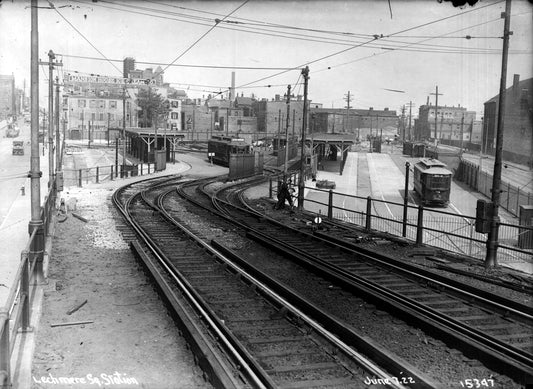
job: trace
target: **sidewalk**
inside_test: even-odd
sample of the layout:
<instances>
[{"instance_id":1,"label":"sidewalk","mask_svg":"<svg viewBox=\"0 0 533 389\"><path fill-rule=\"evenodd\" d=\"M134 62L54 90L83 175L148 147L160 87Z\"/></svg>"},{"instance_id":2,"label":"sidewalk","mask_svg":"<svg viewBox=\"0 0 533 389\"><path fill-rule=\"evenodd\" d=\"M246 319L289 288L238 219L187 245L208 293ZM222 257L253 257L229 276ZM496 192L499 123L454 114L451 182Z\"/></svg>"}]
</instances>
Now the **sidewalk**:
<instances>
[{"instance_id":1,"label":"sidewalk","mask_svg":"<svg viewBox=\"0 0 533 389\"><path fill-rule=\"evenodd\" d=\"M20 189L15 199L11 204L4 220L0 225L0 256L0 308L5 305L17 271L21 258L21 253L26 247L29 241L29 223L31 220L31 181L29 177L23 179L14 181L17 188L24 186L24 196ZM48 153L46 149L44 156L40 153L40 168L42 175L40 182L40 203L41 207L48 193L48 179L49 175L48 166Z\"/></svg>"}]
</instances>

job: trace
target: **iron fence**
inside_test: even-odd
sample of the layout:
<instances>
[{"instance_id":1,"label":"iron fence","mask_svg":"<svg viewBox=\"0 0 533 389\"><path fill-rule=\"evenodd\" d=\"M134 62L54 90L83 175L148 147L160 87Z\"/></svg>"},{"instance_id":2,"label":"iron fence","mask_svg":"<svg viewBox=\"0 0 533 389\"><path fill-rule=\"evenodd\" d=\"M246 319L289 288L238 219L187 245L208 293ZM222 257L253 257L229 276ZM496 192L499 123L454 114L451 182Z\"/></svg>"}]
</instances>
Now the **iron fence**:
<instances>
[{"instance_id":1,"label":"iron fence","mask_svg":"<svg viewBox=\"0 0 533 389\"><path fill-rule=\"evenodd\" d=\"M304 209L331 219L336 219L363 227L369 231L373 230L408 239L419 245L427 245L475 258L484 259L486 254L487 235L476 231L475 227L476 221L475 217L456 214L432 208L426 208L410 204L393 202L370 197L364 197L338 193L332 190L328 190L306 186ZM498 263L513 262L530 262L533 257L533 226L504 223L499 223ZM277 189L271 183L270 190L270 197L277 193Z\"/></svg>"},{"instance_id":2,"label":"iron fence","mask_svg":"<svg viewBox=\"0 0 533 389\"><path fill-rule=\"evenodd\" d=\"M67 186L76 186L81 187L90 183L99 183L114 180L118 178L125 178L148 174L155 172L155 164L145 163L134 165L118 165L98 166L90 168L78 169L63 169L64 185Z\"/></svg>"}]
</instances>

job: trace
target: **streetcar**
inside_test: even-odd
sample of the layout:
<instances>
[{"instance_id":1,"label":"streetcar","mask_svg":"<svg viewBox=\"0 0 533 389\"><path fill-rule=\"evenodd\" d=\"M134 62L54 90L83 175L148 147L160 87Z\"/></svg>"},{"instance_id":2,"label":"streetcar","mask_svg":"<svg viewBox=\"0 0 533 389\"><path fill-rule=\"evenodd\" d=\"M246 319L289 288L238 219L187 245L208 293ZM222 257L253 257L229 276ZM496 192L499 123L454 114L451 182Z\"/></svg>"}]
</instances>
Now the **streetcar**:
<instances>
[{"instance_id":1,"label":"streetcar","mask_svg":"<svg viewBox=\"0 0 533 389\"><path fill-rule=\"evenodd\" d=\"M230 154L251 154L251 146L244 139L225 136L219 135L221 136L213 136L208 142L208 156L212 161L214 163L224 166L229 166Z\"/></svg>"},{"instance_id":2,"label":"streetcar","mask_svg":"<svg viewBox=\"0 0 533 389\"><path fill-rule=\"evenodd\" d=\"M446 164L438 160L430 158L422 158L414 166L414 188L420 199L422 205L433 205L446 207L449 204L452 178L452 172L446 168Z\"/></svg>"}]
</instances>

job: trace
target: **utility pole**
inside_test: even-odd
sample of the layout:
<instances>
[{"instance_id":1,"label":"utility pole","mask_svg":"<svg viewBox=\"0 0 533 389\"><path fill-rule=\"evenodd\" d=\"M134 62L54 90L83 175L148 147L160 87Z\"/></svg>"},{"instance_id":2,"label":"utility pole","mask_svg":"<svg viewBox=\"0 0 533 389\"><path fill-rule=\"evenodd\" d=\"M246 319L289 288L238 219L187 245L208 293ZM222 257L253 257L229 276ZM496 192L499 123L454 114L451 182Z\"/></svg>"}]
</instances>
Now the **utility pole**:
<instances>
[{"instance_id":1,"label":"utility pole","mask_svg":"<svg viewBox=\"0 0 533 389\"><path fill-rule=\"evenodd\" d=\"M409 119L408 130L409 134L408 139L411 140L411 128L412 116L411 111L412 105L412 101L410 101L409 104Z\"/></svg>"},{"instance_id":2,"label":"utility pole","mask_svg":"<svg viewBox=\"0 0 533 389\"><path fill-rule=\"evenodd\" d=\"M436 91L435 93L431 93L429 94L435 95L435 139L437 139L437 128L438 118L437 114L438 110L438 96L443 94L439 94L438 91L438 86L436 86Z\"/></svg>"},{"instance_id":3,"label":"utility pole","mask_svg":"<svg viewBox=\"0 0 533 389\"><path fill-rule=\"evenodd\" d=\"M286 180L287 176L288 169L289 151L289 134L288 136L290 117L290 97L291 85L288 85L287 90L287 98L286 102L287 106L286 125L285 132L285 153L284 174L284 181Z\"/></svg>"},{"instance_id":4,"label":"utility pole","mask_svg":"<svg viewBox=\"0 0 533 389\"><path fill-rule=\"evenodd\" d=\"M44 239L43 222L40 211L40 179L42 175L40 168L39 143L39 61L38 56L39 50L38 27L38 0L31 0L31 76L30 80L31 118L31 156L29 178L30 176L31 194L31 219L29 223L28 229L30 237L35 232L35 238L30 241L30 254L37 258L35 268L37 284L44 281L43 267Z\"/></svg>"},{"instance_id":5,"label":"utility pole","mask_svg":"<svg viewBox=\"0 0 533 389\"><path fill-rule=\"evenodd\" d=\"M405 105L403 105L402 108L401 125L402 137L402 139L405 143L405 109Z\"/></svg>"},{"instance_id":6,"label":"utility pole","mask_svg":"<svg viewBox=\"0 0 533 389\"><path fill-rule=\"evenodd\" d=\"M305 164L305 144L307 121L307 99L308 89L309 71L309 67L307 66L302 70L302 74L304 78L304 99L302 127L301 144L300 171L299 183L298 198L298 209L301 211L303 208L304 182Z\"/></svg>"},{"instance_id":7,"label":"utility pole","mask_svg":"<svg viewBox=\"0 0 533 389\"><path fill-rule=\"evenodd\" d=\"M463 112L461 120L460 135L460 155L462 155L463 149L463 138L464 120L464 112Z\"/></svg>"},{"instance_id":8,"label":"utility pole","mask_svg":"<svg viewBox=\"0 0 533 389\"><path fill-rule=\"evenodd\" d=\"M49 156L49 184L51 184L54 180L55 175L54 170L54 156L53 152L54 148L53 143L53 139L54 129L53 124L54 120L53 115L54 111L53 107L54 103L53 72L54 66L62 66L62 63L54 62L55 58L55 53L51 50L48 52L49 62L43 62L39 61L40 65L49 65L49 92L48 125L48 134Z\"/></svg>"},{"instance_id":9,"label":"utility pole","mask_svg":"<svg viewBox=\"0 0 533 389\"><path fill-rule=\"evenodd\" d=\"M441 120L440 131L440 135L439 139L442 139L443 137L443 126L444 114L445 113L441 112Z\"/></svg>"},{"instance_id":10,"label":"utility pole","mask_svg":"<svg viewBox=\"0 0 533 389\"><path fill-rule=\"evenodd\" d=\"M122 172L120 176L123 177L126 167L126 95L127 91L126 86L126 78L125 81L123 89L123 110L122 131L122 137L123 147L122 152L123 156L122 161ZM115 173L118 174L118 172ZM118 167L118 162L117 165Z\"/></svg>"},{"instance_id":11,"label":"utility pole","mask_svg":"<svg viewBox=\"0 0 533 389\"><path fill-rule=\"evenodd\" d=\"M505 13L501 15L504 19L503 47L501 73L498 107L497 123L496 144L494 168L493 175L492 194L491 198L492 202L492 213L487 242L487 250L485 264L485 268L492 268L497 266L497 256L499 225L500 220L498 214L501 192L500 188L501 182L502 158L503 146L504 119L506 107L506 84L507 66L509 42L509 36L513 34L510 30L511 0L506 0L506 4Z\"/></svg>"},{"instance_id":12,"label":"utility pole","mask_svg":"<svg viewBox=\"0 0 533 389\"><path fill-rule=\"evenodd\" d=\"M58 173L61 169L61 146L60 131L59 108L59 96L60 90L59 79L56 75L56 85L55 106L56 104L55 111L55 115L56 137L56 178Z\"/></svg>"},{"instance_id":13,"label":"utility pole","mask_svg":"<svg viewBox=\"0 0 533 389\"><path fill-rule=\"evenodd\" d=\"M282 115L281 113L281 109L279 109L278 114L278 129L277 142L276 149L279 154L279 152L280 140Z\"/></svg>"},{"instance_id":14,"label":"utility pole","mask_svg":"<svg viewBox=\"0 0 533 389\"><path fill-rule=\"evenodd\" d=\"M350 92L349 90L346 96L345 94L345 99L344 99L347 103L346 107L345 108L347 109L346 122L349 127L349 115L350 111L349 111L351 107L350 108L350 103L353 98L353 97L350 96ZM346 125L343 125L343 129L345 132L345 129Z\"/></svg>"}]
</instances>

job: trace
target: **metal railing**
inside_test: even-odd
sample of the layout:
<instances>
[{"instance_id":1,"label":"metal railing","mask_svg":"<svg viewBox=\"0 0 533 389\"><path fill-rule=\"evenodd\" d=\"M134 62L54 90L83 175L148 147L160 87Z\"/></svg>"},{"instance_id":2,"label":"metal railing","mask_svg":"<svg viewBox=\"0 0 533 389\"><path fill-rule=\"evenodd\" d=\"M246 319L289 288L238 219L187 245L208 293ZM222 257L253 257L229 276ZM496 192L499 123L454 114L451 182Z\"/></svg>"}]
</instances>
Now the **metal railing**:
<instances>
[{"instance_id":1,"label":"metal railing","mask_svg":"<svg viewBox=\"0 0 533 389\"><path fill-rule=\"evenodd\" d=\"M306 196L304 202L304 209L324 216L330 219L335 219L361 226L368 231L377 231L411 240L414 244L431 246L474 258L485 259L487 235L475 231L476 217L460 215L436 209L382 200L375 198L357 196L306 186ZM506 262L531 261L533 253L533 226L528 226L499 222L498 261L502 263ZM272 199L277 193L276 178L272 178L269 187L269 195ZM350 203L349 208L337 204Z\"/></svg>"},{"instance_id":2,"label":"metal railing","mask_svg":"<svg viewBox=\"0 0 533 389\"><path fill-rule=\"evenodd\" d=\"M490 199L491 198L492 182L493 178L491 174L485 171L480 171L479 165L466 160L461 160L456 177L456 179L465 183L472 188L475 189ZM519 216L519 211L520 205L533 205L533 194L527 190L522 189L502 180L501 189L500 206L515 216Z\"/></svg>"},{"instance_id":3,"label":"metal railing","mask_svg":"<svg viewBox=\"0 0 533 389\"><path fill-rule=\"evenodd\" d=\"M126 165L125 168L121 165L117 165L99 166L81 169L63 169L64 185L67 186L76 186L81 187L90 183L101 183L107 181L111 181L120 178L125 178L150 174L155 172L155 163L142 163L135 165Z\"/></svg>"},{"instance_id":4,"label":"metal railing","mask_svg":"<svg viewBox=\"0 0 533 389\"><path fill-rule=\"evenodd\" d=\"M40 218L43 227L34 228L24 250L21 253L21 261L18 268L5 305L0 310L0 388L12 388L10 362L15 344L18 335L32 330L30 323L30 310L33 303L38 285L44 280L43 265L45 250L45 237L49 235L57 195L56 181L53 181L48 193L40 210Z\"/></svg>"}]
</instances>

